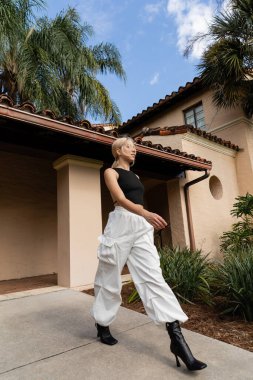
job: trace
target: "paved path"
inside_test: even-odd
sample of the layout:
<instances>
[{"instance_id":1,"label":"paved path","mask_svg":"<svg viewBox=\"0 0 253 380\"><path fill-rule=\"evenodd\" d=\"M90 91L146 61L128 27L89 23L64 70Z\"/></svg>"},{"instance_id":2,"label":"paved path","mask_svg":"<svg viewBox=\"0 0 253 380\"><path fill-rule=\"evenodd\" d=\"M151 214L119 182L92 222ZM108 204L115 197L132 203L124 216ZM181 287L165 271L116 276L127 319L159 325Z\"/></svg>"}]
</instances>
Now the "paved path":
<instances>
[{"instance_id":1,"label":"paved path","mask_svg":"<svg viewBox=\"0 0 253 380\"><path fill-rule=\"evenodd\" d=\"M97 340L94 324L89 312L94 297L72 290L55 288L48 291L27 292L25 297L20 295L13 299L13 295L0 298L0 380L131 380L178 380L190 378L197 378L201 380L253 380L253 353L241 349L187 330L182 330L195 356L208 363L208 368L199 372L189 372L184 365L178 369L175 364L174 358L169 351L169 338L163 328L157 328L146 316L121 307L118 316L111 329L113 333L120 341L117 345L110 347L102 344Z\"/></svg>"}]
</instances>

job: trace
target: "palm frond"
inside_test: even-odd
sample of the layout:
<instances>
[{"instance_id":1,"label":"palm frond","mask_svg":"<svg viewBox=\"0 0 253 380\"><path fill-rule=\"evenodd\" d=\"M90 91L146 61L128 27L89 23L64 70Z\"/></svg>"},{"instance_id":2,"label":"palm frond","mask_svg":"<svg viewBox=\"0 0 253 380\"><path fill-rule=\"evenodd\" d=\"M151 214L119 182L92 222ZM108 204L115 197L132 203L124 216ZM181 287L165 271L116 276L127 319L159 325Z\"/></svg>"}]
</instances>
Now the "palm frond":
<instances>
[{"instance_id":1,"label":"palm frond","mask_svg":"<svg viewBox=\"0 0 253 380\"><path fill-rule=\"evenodd\" d=\"M253 113L253 87L252 83L253 77L253 16L253 5L252 1L246 0L230 0L231 8L226 12L221 12L214 16L209 26L208 34L211 41L202 55L200 63L197 67L200 75L207 86L211 87L214 91L213 99L216 106L228 108L240 106L245 112L246 116L251 117ZM198 35L191 41L190 41L186 50L186 54L189 55L195 44L207 35Z\"/></svg>"},{"instance_id":2,"label":"palm frond","mask_svg":"<svg viewBox=\"0 0 253 380\"><path fill-rule=\"evenodd\" d=\"M86 23L82 23L79 15L75 8L69 8L65 11L60 12L53 20L45 16L35 20L34 9L45 5L44 0L14 0L6 2L6 8L0 1L0 17L4 20L0 24L0 90L5 90L8 94L21 100L28 100L32 101L41 108L48 106L58 114L68 114L73 117L81 118L88 112L97 117L116 122L120 122L120 113L116 105L111 99L109 93L97 79L98 74L112 73L121 79L125 79L125 73L121 61L120 55L116 47L109 43L102 43L93 47L88 46L88 40L93 34L93 27Z\"/></svg>"}]
</instances>

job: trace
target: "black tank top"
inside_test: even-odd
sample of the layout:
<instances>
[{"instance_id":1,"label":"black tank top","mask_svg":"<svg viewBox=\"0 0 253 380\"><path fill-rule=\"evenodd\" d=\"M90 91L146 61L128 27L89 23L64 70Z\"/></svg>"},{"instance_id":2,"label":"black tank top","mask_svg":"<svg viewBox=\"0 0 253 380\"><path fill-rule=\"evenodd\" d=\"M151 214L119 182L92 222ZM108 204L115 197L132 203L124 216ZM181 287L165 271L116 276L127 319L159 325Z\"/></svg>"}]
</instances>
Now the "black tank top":
<instances>
[{"instance_id":1,"label":"black tank top","mask_svg":"<svg viewBox=\"0 0 253 380\"><path fill-rule=\"evenodd\" d=\"M114 168L115 171L119 174L118 183L124 194L126 198L136 204L139 204L144 205L143 194L144 196L144 187L140 180L139 179L136 174L129 170L127 170L120 168Z\"/></svg>"}]
</instances>

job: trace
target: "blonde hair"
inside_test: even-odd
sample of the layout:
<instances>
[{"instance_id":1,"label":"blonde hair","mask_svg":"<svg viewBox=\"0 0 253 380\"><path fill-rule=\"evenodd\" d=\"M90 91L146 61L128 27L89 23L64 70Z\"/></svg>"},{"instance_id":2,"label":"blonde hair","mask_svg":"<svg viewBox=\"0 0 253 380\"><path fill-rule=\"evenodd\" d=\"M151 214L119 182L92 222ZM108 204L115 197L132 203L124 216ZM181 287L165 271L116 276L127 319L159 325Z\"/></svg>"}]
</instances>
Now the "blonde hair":
<instances>
[{"instance_id":1,"label":"blonde hair","mask_svg":"<svg viewBox=\"0 0 253 380\"><path fill-rule=\"evenodd\" d=\"M112 154L115 160L114 161L111 167L114 168L118 166L118 157L117 150L122 148L126 143L129 140L134 143L134 140L130 137L122 137L115 140L112 145ZM130 165L131 166L134 164Z\"/></svg>"}]
</instances>

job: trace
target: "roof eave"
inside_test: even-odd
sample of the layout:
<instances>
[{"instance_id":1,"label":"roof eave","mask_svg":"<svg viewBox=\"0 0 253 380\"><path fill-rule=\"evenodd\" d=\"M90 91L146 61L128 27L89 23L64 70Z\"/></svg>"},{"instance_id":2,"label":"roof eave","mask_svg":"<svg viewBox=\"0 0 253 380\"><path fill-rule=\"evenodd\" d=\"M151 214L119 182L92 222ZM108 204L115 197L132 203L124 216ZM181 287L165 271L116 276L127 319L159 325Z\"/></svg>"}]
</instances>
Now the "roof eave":
<instances>
[{"instance_id":1,"label":"roof eave","mask_svg":"<svg viewBox=\"0 0 253 380\"><path fill-rule=\"evenodd\" d=\"M151 106L144 110L140 113L125 122L119 127L119 132L126 133L133 128L140 122L144 122L149 119L162 112L170 105L171 106L175 104L196 91L202 90L204 87L202 80L200 78L196 78L192 83L187 85L180 90L162 99L157 103L155 103Z\"/></svg>"},{"instance_id":2,"label":"roof eave","mask_svg":"<svg viewBox=\"0 0 253 380\"><path fill-rule=\"evenodd\" d=\"M35 114L30 113L14 108L3 105L0 105L0 116L5 119L14 120L25 123L44 128L48 130L73 136L86 140L107 145L111 145L116 138L116 137L89 130L76 126L71 125L60 121L51 119ZM211 170L212 166L211 162L202 162L175 154L168 152L164 152L158 149L153 148L137 144L137 151L142 154L162 159L166 161L180 164L184 166L184 170Z\"/></svg>"}]
</instances>

